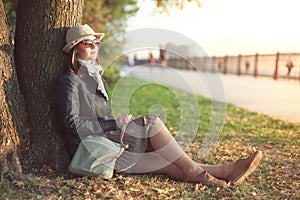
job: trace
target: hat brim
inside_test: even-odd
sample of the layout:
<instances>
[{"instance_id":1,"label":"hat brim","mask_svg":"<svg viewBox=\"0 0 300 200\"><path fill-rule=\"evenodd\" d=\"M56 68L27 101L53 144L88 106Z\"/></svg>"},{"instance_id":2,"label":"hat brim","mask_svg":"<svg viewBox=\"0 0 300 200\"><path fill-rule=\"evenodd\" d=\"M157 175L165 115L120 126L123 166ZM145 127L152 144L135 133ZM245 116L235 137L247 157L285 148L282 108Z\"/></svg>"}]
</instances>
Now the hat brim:
<instances>
[{"instance_id":1,"label":"hat brim","mask_svg":"<svg viewBox=\"0 0 300 200\"><path fill-rule=\"evenodd\" d=\"M100 39L100 40L106 35L103 33L96 33L94 34L90 34L84 35L84 36L79 38L76 40L72 41L68 43L64 46L63 50L65 53L70 54L71 49L75 46L80 42L83 40L87 37L92 35Z\"/></svg>"}]
</instances>

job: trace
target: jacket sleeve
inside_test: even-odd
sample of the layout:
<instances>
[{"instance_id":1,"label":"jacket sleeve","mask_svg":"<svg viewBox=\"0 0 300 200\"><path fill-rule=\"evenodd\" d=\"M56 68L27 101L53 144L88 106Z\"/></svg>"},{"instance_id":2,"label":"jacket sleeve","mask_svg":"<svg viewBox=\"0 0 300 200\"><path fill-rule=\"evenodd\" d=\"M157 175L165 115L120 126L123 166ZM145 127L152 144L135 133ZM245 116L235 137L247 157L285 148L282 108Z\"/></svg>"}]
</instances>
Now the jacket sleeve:
<instances>
[{"instance_id":1,"label":"jacket sleeve","mask_svg":"<svg viewBox=\"0 0 300 200\"><path fill-rule=\"evenodd\" d=\"M104 131L102 132L108 131L112 131L117 129L117 127L115 119L103 119L99 118L98 121L102 130Z\"/></svg>"},{"instance_id":2,"label":"jacket sleeve","mask_svg":"<svg viewBox=\"0 0 300 200\"><path fill-rule=\"evenodd\" d=\"M103 135L105 131L110 130L114 130L116 126L114 119L104 120L105 119L100 120L96 118L89 117L85 117L80 115L79 83L80 81L78 77L75 74L70 76L64 76L60 79L59 84L59 93L58 97L59 99L58 103L59 113L61 113L61 117L63 122L64 129L70 134L75 134L82 138L91 135Z\"/></svg>"}]
</instances>

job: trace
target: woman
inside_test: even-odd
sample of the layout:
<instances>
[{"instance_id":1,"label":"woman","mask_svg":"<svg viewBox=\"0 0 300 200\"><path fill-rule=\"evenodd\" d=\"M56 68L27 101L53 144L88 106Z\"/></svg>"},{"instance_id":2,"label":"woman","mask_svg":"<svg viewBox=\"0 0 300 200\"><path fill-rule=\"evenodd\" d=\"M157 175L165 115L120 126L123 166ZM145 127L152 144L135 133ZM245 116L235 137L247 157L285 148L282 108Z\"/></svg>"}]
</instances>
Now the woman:
<instances>
[{"instance_id":1,"label":"woman","mask_svg":"<svg viewBox=\"0 0 300 200\"><path fill-rule=\"evenodd\" d=\"M182 150L158 116L154 115L146 115L134 120L131 115L124 115L114 119L111 112L109 96L108 96L105 82L101 76L103 70L97 61L98 49L99 44L104 35L103 33L96 33L87 25L81 25L69 29L66 35L66 44L63 50L70 55L70 64L67 71L61 78L59 82L59 110L65 131L67 148L71 157L73 156L82 138L91 135L99 135L113 139L113 136L118 136L120 130L123 125L127 125L126 133L142 139L144 148L131 149L131 151L125 151L118 159L116 163L116 171L124 171L128 173L143 173L147 172L165 175L176 180L199 183L218 186L226 186L239 183L245 179L249 174L253 172L258 165L263 154L259 150L246 159L241 159L232 164L219 166L199 164L194 161Z\"/></svg>"}]
</instances>

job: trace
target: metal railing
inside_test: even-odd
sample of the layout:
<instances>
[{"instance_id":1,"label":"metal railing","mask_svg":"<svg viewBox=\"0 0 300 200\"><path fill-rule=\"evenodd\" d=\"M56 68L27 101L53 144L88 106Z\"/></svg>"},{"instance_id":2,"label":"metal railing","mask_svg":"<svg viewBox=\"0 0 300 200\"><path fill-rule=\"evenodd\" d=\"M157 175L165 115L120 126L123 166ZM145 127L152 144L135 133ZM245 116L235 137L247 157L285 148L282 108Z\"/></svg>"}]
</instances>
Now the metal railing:
<instances>
[{"instance_id":1,"label":"metal railing","mask_svg":"<svg viewBox=\"0 0 300 200\"><path fill-rule=\"evenodd\" d=\"M274 54L266 54L244 55L231 56L215 57L194 57L190 58L176 57L169 58L167 61L167 66L179 69L192 70L198 70L216 73L244 75L251 75L256 77L261 76L271 77L277 80L281 78L287 79L291 79L300 80L300 53L279 53Z\"/></svg>"}]
</instances>

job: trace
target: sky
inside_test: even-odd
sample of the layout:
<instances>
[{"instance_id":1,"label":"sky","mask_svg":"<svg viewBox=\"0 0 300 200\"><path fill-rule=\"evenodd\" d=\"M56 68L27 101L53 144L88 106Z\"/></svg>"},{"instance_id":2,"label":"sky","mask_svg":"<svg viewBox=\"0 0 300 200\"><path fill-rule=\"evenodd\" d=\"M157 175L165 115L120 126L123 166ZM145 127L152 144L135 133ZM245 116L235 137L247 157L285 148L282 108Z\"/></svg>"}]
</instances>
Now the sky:
<instances>
[{"instance_id":1,"label":"sky","mask_svg":"<svg viewBox=\"0 0 300 200\"><path fill-rule=\"evenodd\" d=\"M171 9L169 14L157 12L155 1L149 0L139 0L140 9L135 16L129 19L127 31L132 31L147 28L156 28L174 31L185 36L201 46L209 55L214 56L263 53L268 53L285 52L289 53L294 52L300 52L300 0L216 0L200 0L201 7L197 6L196 2L186 3L183 10L177 8Z\"/></svg>"}]
</instances>

